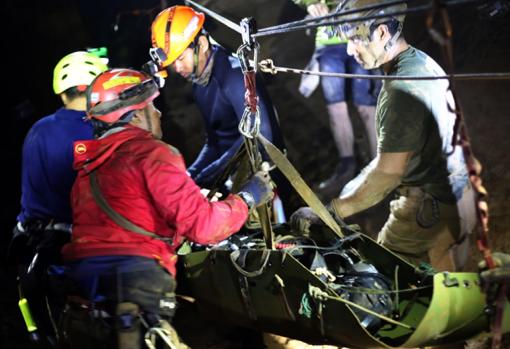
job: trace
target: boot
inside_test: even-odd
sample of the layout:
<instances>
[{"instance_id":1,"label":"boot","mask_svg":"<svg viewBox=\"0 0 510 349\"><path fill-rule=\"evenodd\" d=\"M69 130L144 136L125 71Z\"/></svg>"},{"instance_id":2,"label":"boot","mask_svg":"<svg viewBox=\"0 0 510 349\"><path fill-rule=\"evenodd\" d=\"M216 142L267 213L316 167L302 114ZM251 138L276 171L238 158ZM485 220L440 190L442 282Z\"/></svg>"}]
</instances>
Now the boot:
<instances>
[{"instance_id":1,"label":"boot","mask_svg":"<svg viewBox=\"0 0 510 349\"><path fill-rule=\"evenodd\" d=\"M346 158L341 158L341 162L336 168L332 176L318 184L316 191L322 200L328 202L339 195L343 187L355 176L356 172L356 165L354 157L344 157Z\"/></svg>"}]
</instances>

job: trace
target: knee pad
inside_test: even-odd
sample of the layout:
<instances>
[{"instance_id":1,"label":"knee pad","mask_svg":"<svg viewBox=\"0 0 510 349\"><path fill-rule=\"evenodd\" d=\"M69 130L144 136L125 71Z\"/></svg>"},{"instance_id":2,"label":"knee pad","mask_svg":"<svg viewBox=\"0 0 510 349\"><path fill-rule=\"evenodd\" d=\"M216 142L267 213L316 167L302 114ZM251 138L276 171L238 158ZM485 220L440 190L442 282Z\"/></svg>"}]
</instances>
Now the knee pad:
<instances>
[{"instance_id":1,"label":"knee pad","mask_svg":"<svg viewBox=\"0 0 510 349\"><path fill-rule=\"evenodd\" d=\"M140 310L137 304L130 302L122 302L117 305L116 310L116 319L117 337L118 349L142 349L140 321Z\"/></svg>"}]
</instances>

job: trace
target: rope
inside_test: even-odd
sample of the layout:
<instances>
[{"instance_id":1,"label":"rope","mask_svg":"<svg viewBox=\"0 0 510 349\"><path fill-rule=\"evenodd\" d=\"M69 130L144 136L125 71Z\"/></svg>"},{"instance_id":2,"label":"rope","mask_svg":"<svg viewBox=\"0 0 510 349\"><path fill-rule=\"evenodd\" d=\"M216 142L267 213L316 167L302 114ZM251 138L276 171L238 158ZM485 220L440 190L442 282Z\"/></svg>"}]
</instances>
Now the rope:
<instances>
[{"instance_id":1,"label":"rope","mask_svg":"<svg viewBox=\"0 0 510 349\"><path fill-rule=\"evenodd\" d=\"M415 293L415 292L427 289L432 289L433 287L432 285L415 287L414 288L410 288L395 290L380 290L376 289L359 287L347 286L337 284L336 289L344 290L352 293L375 294L393 294L397 297L402 293ZM397 306L400 303L396 303Z\"/></svg>"},{"instance_id":2,"label":"rope","mask_svg":"<svg viewBox=\"0 0 510 349\"><path fill-rule=\"evenodd\" d=\"M319 288L311 285L309 285L309 293L311 297L317 300L323 301L328 300L334 300L342 302L349 306L354 307L367 313L371 315L381 319L387 322L407 329L414 330L415 328L404 323L399 322L364 307L348 300L337 296L331 296L326 293Z\"/></svg>"},{"instance_id":3,"label":"rope","mask_svg":"<svg viewBox=\"0 0 510 349\"><path fill-rule=\"evenodd\" d=\"M198 9L204 12L209 16L217 20L231 29L241 34L242 32L241 26L220 15L193 1L189 0L185 0L185 4L187 5L191 4L192 5Z\"/></svg>"},{"instance_id":4,"label":"rope","mask_svg":"<svg viewBox=\"0 0 510 349\"><path fill-rule=\"evenodd\" d=\"M156 349L156 337L160 337L165 343L168 347L170 349L177 349L177 348L171 340L171 334L165 329L158 327L152 327L147 330L147 331L145 335L144 340L145 343L149 349Z\"/></svg>"},{"instance_id":5,"label":"rope","mask_svg":"<svg viewBox=\"0 0 510 349\"><path fill-rule=\"evenodd\" d=\"M330 77L335 77L357 79L380 80L438 80L445 79L452 80L450 79L461 80L505 80L510 79L510 73L506 72L496 73L476 73L454 74L449 74L438 76L396 76L378 75L360 74L338 73L315 71L285 67L275 66L272 59L266 59L259 62L260 70L265 73L269 73L275 75L279 72L300 74L305 75L314 75Z\"/></svg>"},{"instance_id":6,"label":"rope","mask_svg":"<svg viewBox=\"0 0 510 349\"><path fill-rule=\"evenodd\" d=\"M247 71L244 75L244 83L246 91L245 94L245 105L249 108L252 113L255 113L257 110L258 99L256 89L256 77L254 69L253 71Z\"/></svg>"}]
</instances>

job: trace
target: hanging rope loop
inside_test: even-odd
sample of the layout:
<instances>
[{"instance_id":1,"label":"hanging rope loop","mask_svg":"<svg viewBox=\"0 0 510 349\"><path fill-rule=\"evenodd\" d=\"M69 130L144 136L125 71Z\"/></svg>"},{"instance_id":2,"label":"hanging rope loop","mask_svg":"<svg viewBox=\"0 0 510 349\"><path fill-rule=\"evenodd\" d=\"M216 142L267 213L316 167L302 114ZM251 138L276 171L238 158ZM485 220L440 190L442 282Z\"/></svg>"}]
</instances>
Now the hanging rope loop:
<instances>
[{"instance_id":1,"label":"hanging rope loop","mask_svg":"<svg viewBox=\"0 0 510 349\"><path fill-rule=\"evenodd\" d=\"M244 136L251 139L255 138L259 135L260 131L260 109L258 105L258 98L256 90L256 74L254 70L244 72L244 82L246 91L245 94L245 109L239 124L239 132Z\"/></svg>"},{"instance_id":2,"label":"hanging rope loop","mask_svg":"<svg viewBox=\"0 0 510 349\"><path fill-rule=\"evenodd\" d=\"M252 113L256 112L257 107L258 103L258 98L256 90L256 78L255 71L249 71L244 74L244 83L246 91L245 94L245 105L249 108Z\"/></svg>"},{"instance_id":3,"label":"hanging rope loop","mask_svg":"<svg viewBox=\"0 0 510 349\"><path fill-rule=\"evenodd\" d=\"M258 98L256 88L256 74L258 63L258 53L260 46L252 37L252 31L256 30L254 20L245 18L241 23L243 43L237 50L237 55L240 63L244 78L244 85L246 90L245 95L245 109L238 128L240 133L244 136L250 139L256 138L260 131L260 110L258 106ZM250 60L250 53L253 53L253 61Z\"/></svg>"}]
</instances>

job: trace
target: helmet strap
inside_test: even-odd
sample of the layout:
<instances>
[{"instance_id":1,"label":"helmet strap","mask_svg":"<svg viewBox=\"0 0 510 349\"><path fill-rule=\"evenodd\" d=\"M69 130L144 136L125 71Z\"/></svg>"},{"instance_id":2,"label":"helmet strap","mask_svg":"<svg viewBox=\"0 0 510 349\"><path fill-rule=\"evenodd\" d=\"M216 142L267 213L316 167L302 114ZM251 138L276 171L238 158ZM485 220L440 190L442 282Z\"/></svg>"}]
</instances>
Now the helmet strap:
<instances>
[{"instance_id":1,"label":"helmet strap","mask_svg":"<svg viewBox=\"0 0 510 349\"><path fill-rule=\"evenodd\" d=\"M144 116L144 117L146 120L148 130L151 134L155 134L153 132L153 126L150 114L147 108L146 107L142 109Z\"/></svg>"},{"instance_id":2,"label":"helmet strap","mask_svg":"<svg viewBox=\"0 0 510 349\"><path fill-rule=\"evenodd\" d=\"M390 40L386 43L385 48L386 51L388 51L393 47L396 42L400 37L403 29L403 23L401 22L399 22L398 27L395 33Z\"/></svg>"},{"instance_id":3,"label":"helmet strap","mask_svg":"<svg viewBox=\"0 0 510 349\"><path fill-rule=\"evenodd\" d=\"M199 50L200 46L199 46L198 42L200 35L200 34L195 37L195 38L192 44L193 48L193 70L191 74L190 78L192 81L196 78L198 73L199 55Z\"/></svg>"}]
</instances>

